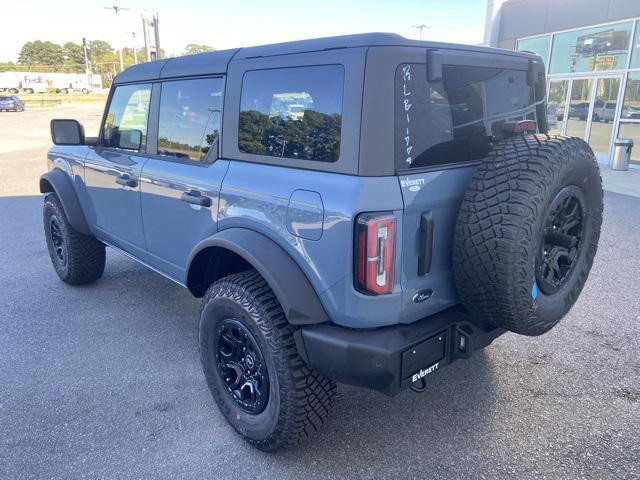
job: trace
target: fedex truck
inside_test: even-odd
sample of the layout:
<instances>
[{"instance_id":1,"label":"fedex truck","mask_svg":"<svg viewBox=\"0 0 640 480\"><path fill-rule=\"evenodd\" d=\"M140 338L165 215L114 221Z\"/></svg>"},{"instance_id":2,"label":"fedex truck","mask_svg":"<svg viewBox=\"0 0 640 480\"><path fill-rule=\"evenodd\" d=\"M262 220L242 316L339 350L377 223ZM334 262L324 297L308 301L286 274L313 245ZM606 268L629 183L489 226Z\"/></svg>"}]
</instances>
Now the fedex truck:
<instances>
[{"instance_id":1,"label":"fedex truck","mask_svg":"<svg viewBox=\"0 0 640 480\"><path fill-rule=\"evenodd\" d=\"M73 73L53 73L49 72L45 73L33 72L0 72L0 91L7 91L14 94L19 92L30 93L43 93L47 91L47 88L52 87L59 93L81 92L87 94L91 92L96 88L102 88L101 79L100 75Z\"/></svg>"},{"instance_id":2,"label":"fedex truck","mask_svg":"<svg viewBox=\"0 0 640 480\"><path fill-rule=\"evenodd\" d=\"M28 93L42 93L46 92L48 85L47 80L44 74L32 72L18 72L19 87L23 92Z\"/></svg>"},{"instance_id":3,"label":"fedex truck","mask_svg":"<svg viewBox=\"0 0 640 480\"><path fill-rule=\"evenodd\" d=\"M19 92L19 85L18 76L17 72L0 72L0 91L7 91L14 94Z\"/></svg>"},{"instance_id":4,"label":"fedex truck","mask_svg":"<svg viewBox=\"0 0 640 480\"><path fill-rule=\"evenodd\" d=\"M41 93L46 92L48 86L46 77L42 73L28 72L0 72L0 90L12 93L17 93L21 92L28 93Z\"/></svg>"},{"instance_id":5,"label":"fedex truck","mask_svg":"<svg viewBox=\"0 0 640 480\"><path fill-rule=\"evenodd\" d=\"M87 94L94 90L94 76L91 74L63 73L51 73L46 75L58 93L81 92ZM97 88L100 88L100 84L98 81Z\"/></svg>"}]
</instances>

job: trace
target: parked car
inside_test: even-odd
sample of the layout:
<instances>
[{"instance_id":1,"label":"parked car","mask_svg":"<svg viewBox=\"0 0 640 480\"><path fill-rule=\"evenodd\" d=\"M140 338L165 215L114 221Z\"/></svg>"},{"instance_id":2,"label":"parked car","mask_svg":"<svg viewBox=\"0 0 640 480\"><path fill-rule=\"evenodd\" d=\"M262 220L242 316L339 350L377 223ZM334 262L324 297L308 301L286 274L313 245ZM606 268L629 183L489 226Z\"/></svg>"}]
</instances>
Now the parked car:
<instances>
[{"instance_id":1,"label":"parked car","mask_svg":"<svg viewBox=\"0 0 640 480\"><path fill-rule=\"evenodd\" d=\"M547 123L549 127L553 127L557 125L558 119L558 106L549 104L547 107ZM561 116L560 119L561 121Z\"/></svg>"},{"instance_id":2,"label":"parked car","mask_svg":"<svg viewBox=\"0 0 640 480\"><path fill-rule=\"evenodd\" d=\"M105 246L124 253L202 298L198 339L203 372L223 416L250 444L269 452L305 439L326 420L339 381L393 395L405 388L424 392L429 378L457 359L466 359L507 331L536 336L551 330L576 301L588 276L597 247L602 217L602 187L595 155L582 139L548 135L543 59L531 53L409 40L393 34L365 34L204 53L135 65L114 78L98 138L88 138L77 120L52 120L48 170L39 181L44 198L44 233L52 265L61 280L73 286L98 281L105 267Z\"/></svg>"},{"instance_id":3,"label":"parked car","mask_svg":"<svg viewBox=\"0 0 640 480\"><path fill-rule=\"evenodd\" d=\"M608 123L614 121L617 104L616 102L606 101L608 102L597 102L594 106L593 117L593 121L603 122Z\"/></svg>"},{"instance_id":4,"label":"parked car","mask_svg":"<svg viewBox=\"0 0 640 480\"><path fill-rule=\"evenodd\" d=\"M25 107L23 102L18 96L14 95L0 95L0 111L9 111L20 112L24 111Z\"/></svg>"},{"instance_id":5,"label":"parked car","mask_svg":"<svg viewBox=\"0 0 640 480\"><path fill-rule=\"evenodd\" d=\"M580 120L586 120L588 115L590 105L589 102L584 102L582 103L574 104L570 105L569 110L569 118L576 118Z\"/></svg>"},{"instance_id":6,"label":"parked car","mask_svg":"<svg viewBox=\"0 0 640 480\"><path fill-rule=\"evenodd\" d=\"M626 119L640 119L640 108L633 106L623 106L622 112L621 114L621 118Z\"/></svg>"}]
</instances>

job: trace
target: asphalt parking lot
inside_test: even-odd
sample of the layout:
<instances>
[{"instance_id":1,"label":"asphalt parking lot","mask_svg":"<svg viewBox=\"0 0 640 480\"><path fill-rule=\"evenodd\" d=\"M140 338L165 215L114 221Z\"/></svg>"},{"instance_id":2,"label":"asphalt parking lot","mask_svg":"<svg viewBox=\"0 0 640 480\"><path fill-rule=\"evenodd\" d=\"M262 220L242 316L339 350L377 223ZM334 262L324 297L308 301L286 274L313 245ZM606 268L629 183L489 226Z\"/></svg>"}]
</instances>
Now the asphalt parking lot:
<instances>
[{"instance_id":1,"label":"asphalt parking lot","mask_svg":"<svg viewBox=\"0 0 640 480\"><path fill-rule=\"evenodd\" d=\"M41 228L41 196L37 194L37 178L45 166L49 117L82 117L89 134L97 128L101 105L0 115L0 479L135 478L255 478L288 479L306 478L567 479L640 478L640 250L640 198L609 192L605 194L605 218L599 251L590 278L577 304L561 324L544 337L528 338L508 333L468 361L457 362L432 377L426 394L404 392L395 398L341 385L333 411L321 432L310 442L277 454L265 454L251 448L227 425L208 393L200 367L196 343L199 302L178 286L121 255L109 250L104 278L93 285L74 289L59 281L50 264Z\"/></svg>"}]
</instances>

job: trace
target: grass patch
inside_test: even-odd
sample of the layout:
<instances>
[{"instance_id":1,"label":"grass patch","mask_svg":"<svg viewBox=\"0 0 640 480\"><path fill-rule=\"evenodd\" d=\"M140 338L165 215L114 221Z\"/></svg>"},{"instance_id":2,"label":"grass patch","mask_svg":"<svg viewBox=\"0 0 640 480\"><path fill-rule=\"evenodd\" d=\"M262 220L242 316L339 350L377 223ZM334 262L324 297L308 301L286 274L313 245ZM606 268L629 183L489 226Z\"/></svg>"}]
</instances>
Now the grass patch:
<instances>
[{"instance_id":1,"label":"grass patch","mask_svg":"<svg viewBox=\"0 0 640 480\"><path fill-rule=\"evenodd\" d=\"M27 109L38 108L47 108L59 106L65 104L72 104L105 103L107 98L107 93L99 93L93 92L88 94L77 93L61 94L50 94L46 93L40 94L20 94L19 96L24 103Z\"/></svg>"}]
</instances>

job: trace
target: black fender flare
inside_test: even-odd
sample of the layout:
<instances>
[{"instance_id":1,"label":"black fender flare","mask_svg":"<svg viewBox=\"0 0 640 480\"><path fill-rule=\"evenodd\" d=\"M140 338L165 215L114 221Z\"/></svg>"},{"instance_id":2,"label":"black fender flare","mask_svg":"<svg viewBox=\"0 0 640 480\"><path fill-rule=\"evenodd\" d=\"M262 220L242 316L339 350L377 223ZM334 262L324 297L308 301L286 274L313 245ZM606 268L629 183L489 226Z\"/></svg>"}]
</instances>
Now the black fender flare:
<instances>
[{"instance_id":1,"label":"black fender flare","mask_svg":"<svg viewBox=\"0 0 640 480\"><path fill-rule=\"evenodd\" d=\"M39 187L41 193L55 193L60 201L65 214L69 222L75 230L84 235L93 235L87 223L75 190L72 182L67 173L60 169L54 169L40 176Z\"/></svg>"},{"instance_id":2,"label":"black fender flare","mask_svg":"<svg viewBox=\"0 0 640 480\"><path fill-rule=\"evenodd\" d=\"M188 272L191 271L192 262L198 253L207 248L214 247L226 249L240 256L261 274L273 291L280 304L289 323L296 325L309 325L329 322L330 320L315 290L302 270L289 254L282 248L266 236L251 229L235 227L223 230L211 237L200 242L192 251L188 259ZM186 282L189 288L189 275Z\"/></svg>"}]
</instances>

